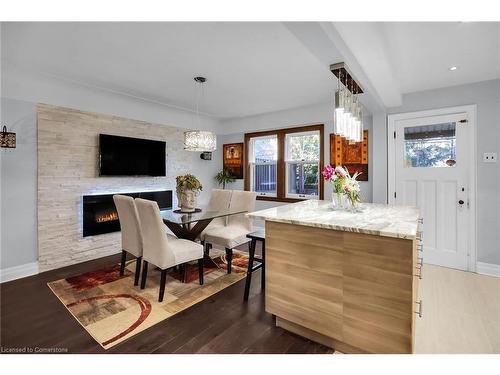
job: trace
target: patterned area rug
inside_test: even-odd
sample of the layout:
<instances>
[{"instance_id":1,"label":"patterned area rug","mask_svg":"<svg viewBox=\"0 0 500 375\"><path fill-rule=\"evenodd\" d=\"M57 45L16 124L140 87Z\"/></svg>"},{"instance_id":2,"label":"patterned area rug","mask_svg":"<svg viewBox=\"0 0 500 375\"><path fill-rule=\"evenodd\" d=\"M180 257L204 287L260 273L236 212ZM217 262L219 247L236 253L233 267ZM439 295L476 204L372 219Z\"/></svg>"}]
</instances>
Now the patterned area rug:
<instances>
[{"instance_id":1,"label":"patterned area rug","mask_svg":"<svg viewBox=\"0 0 500 375\"><path fill-rule=\"evenodd\" d=\"M164 299L162 303L158 302L160 271L149 265L148 278L145 290L133 285L134 280L135 260L128 262L124 276L119 276L119 264L102 269L47 283L50 289L88 333L106 350L148 328L176 314L224 289L245 277L249 257L244 253L235 250L232 263L232 274L227 275L227 264L224 253L214 249L211 253L213 264L205 264L204 286L199 286L197 264L193 263L188 266L186 283L180 282L181 275L177 272L172 271L168 273Z\"/></svg>"}]
</instances>

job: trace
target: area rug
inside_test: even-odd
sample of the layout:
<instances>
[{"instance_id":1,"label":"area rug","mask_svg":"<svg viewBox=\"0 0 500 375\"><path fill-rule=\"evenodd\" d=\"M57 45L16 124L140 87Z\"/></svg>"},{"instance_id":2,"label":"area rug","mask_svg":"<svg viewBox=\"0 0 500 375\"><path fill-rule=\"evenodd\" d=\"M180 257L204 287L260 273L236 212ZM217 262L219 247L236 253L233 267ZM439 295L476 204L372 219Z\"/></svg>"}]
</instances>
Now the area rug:
<instances>
[{"instance_id":1,"label":"area rug","mask_svg":"<svg viewBox=\"0 0 500 375\"><path fill-rule=\"evenodd\" d=\"M232 262L232 273L227 275L227 264L224 253L214 249L211 255L213 262L206 262L204 273L204 285L199 286L196 262L187 266L187 283L180 282L181 275L174 271L168 273L164 299L161 303L158 302L160 271L150 266L145 290L134 286L135 261L131 261L127 264L124 276L119 276L119 264L52 282L47 284L52 291L79 323L104 349L108 349L152 326L202 301L245 277L248 263L248 256L244 253L235 250Z\"/></svg>"}]
</instances>

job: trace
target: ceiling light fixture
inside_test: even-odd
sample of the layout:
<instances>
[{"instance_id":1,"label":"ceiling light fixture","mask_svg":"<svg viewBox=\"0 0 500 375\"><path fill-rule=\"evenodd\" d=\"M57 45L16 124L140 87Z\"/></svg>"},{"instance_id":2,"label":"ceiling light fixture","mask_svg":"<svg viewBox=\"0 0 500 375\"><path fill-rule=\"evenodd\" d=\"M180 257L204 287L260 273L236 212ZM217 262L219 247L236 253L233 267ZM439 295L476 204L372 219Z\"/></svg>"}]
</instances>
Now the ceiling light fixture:
<instances>
[{"instance_id":1,"label":"ceiling light fixture","mask_svg":"<svg viewBox=\"0 0 500 375\"><path fill-rule=\"evenodd\" d=\"M216 136L213 132L207 131L195 130L190 131L186 131L184 134L184 150L198 152L203 152L203 153L215 151L216 149ZM196 105L195 109L196 113L196 127L200 129L200 124L199 105L201 98L203 95L203 85L206 81L206 77L195 77L194 80L197 85L197 90ZM210 160L207 156L202 154L201 157L206 160Z\"/></svg>"},{"instance_id":2,"label":"ceiling light fixture","mask_svg":"<svg viewBox=\"0 0 500 375\"><path fill-rule=\"evenodd\" d=\"M343 137L352 142L361 142L363 139L363 120L361 104L359 103L357 95L363 93L362 89L349 72L344 63L339 63L330 65L330 69L338 80L338 86L335 95L335 102L334 133Z\"/></svg>"},{"instance_id":3,"label":"ceiling light fixture","mask_svg":"<svg viewBox=\"0 0 500 375\"><path fill-rule=\"evenodd\" d=\"M456 66L451 66L449 69L450 71L454 71L458 69L458 67Z\"/></svg>"}]
</instances>

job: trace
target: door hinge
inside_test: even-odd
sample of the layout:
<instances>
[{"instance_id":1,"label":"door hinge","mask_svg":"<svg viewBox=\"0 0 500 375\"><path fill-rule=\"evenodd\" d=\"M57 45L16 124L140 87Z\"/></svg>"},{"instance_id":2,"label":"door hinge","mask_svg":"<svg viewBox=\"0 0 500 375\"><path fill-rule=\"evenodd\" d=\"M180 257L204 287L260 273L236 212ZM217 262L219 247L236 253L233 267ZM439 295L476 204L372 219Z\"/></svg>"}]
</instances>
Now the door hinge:
<instances>
[{"instance_id":1,"label":"door hinge","mask_svg":"<svg viewBox=\"0 0 500 375\"><path fill-rule=\"evenodd\" d=\"M396 192L394 192L394 198L396 198Z\"/></svg>"},{"instance_id":2,"label":"door hinge","mask_svg":"<svg viewBox=\"0 0 500 375\"><path fill-rule=\"evenodd\" d=\"M396 131L395 130L393 135L395 140L396 138Z\"/></svg>"}]
</instances>

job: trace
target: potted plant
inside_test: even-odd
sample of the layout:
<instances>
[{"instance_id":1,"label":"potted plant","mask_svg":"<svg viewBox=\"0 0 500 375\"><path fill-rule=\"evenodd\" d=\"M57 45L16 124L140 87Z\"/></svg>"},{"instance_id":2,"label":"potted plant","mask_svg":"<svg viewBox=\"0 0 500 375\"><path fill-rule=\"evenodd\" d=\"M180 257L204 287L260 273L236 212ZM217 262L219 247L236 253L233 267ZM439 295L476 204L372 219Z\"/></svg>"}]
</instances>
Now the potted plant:
<instances>
[{"instance_id":1,"label":"potted plant","mask_svg":"<svg viewBox=\"0 0 500 375\"><path fill-rule=\"evenodd\" d=\"M202 189L202 185L196 176L189 174L184 175L176 177L176 190L178 201L178 205L180 208L181 212L194 212L196 209L196 199Z\"/></svg>"},{"instance_id":2,"label":"potted plant","mask_svg":"<svg viewBox=\"0 0 500 375\"><path fill-rule=\"evenodd\" d=\"M231 173L229 169L225 168L224 169L217 173L215 177L216 181L225 189L226 184L231 183L233 183L236 179Z\"/></svg>"}]
</instances>

